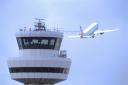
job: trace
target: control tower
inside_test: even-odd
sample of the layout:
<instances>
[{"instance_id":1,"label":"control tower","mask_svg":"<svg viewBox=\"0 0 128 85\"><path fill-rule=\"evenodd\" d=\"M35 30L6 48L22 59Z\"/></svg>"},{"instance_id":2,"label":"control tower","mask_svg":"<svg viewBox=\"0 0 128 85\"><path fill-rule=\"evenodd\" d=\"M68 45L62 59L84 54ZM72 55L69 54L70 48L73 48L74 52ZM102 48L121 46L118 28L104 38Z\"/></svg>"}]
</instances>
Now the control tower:
<instances>
[{"instance_id":1,"label":"control tower","mask_svg":"<svg viewBox=\"0 0 128 85\"><path fill-rule=\"evenodd\" d=\"M60 50L61 43L63 38L63 33L62 33L57 30L50 30L46 29L45 22L42 21L42 19L38 19L38 22L34 24L34 29L29 29L27 30L26 28L22 29L20 29L20 31L16 33L16 39L18 44L19 50L19 56L17 57L13 57L8 59L8 65L10 74L12 79L22 83L24 83L24 85L53 85L59 82L63 81L67 79L71 63L71 61L67 56L66 50Z\"/></svg>"}]
</instances>

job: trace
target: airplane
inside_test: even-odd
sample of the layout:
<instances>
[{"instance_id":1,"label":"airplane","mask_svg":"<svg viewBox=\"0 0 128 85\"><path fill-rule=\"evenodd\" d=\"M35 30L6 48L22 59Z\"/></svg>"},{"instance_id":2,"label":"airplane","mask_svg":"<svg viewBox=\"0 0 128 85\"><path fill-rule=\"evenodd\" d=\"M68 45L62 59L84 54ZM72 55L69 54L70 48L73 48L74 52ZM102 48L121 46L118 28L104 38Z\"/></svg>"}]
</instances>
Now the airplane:
<instances>
[{"instance_id":1,"label":"airplane","mask_svg":"<svg viewBox=\"0 0 128 85\"><path fill-rule=\"evenodd\" d=\"M95 22L93 23L88 27L86 28L88 29L83 30L81 26L80 27L80 34L76 35L67 36L70 38L93 38L96 37L94 36L98 34L102 35L107 32L118 31L120 29L116 29L104 30L98 30L99 26L98 27L98 23Z\"/></svg>"}]
</instances>

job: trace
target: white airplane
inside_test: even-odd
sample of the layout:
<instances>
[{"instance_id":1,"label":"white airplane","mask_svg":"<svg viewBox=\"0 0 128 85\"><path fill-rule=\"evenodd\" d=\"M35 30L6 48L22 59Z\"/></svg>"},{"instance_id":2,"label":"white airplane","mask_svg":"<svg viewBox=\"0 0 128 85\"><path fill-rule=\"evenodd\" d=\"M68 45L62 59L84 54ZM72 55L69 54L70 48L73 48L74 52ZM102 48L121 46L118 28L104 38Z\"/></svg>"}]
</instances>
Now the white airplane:
<instances>
[{"instance_id":1,"label":"white airplane","mask_svg":"<svg viewBox=\"0 0 128 85\"><path fill-rule=\"evenodd\" d=\"M97 35L98 34L102 35L107 32L110 32L119 30L119 29L105 30L98 30L99 26L98 28L98 23L95 22L93 23L88 27L86 28L88 29L83 30L80 26L80 34L76 35L68 36L70 38L94 38L96 34Z\"/></svg>"}]
</instances>

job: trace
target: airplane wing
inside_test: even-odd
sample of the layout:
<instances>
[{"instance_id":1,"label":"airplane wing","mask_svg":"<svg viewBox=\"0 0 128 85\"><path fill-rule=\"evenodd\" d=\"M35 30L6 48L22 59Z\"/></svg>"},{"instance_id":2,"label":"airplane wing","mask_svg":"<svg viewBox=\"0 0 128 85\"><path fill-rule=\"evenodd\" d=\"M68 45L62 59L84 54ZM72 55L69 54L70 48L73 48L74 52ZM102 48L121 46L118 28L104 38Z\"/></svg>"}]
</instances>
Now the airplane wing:
<instances>
[{"instance_id":1,"label":"airplane wing","mask_svg":"<svg viewBox=\"0 0 128 85\"><path fill-rule=\"evenodd\" d=\"M77 34L81 32L79 31L61 31L64 33L72 34L76 34L77 32Z\"/></svg>"},{"instance_id":2,"label":"airplane wing","mask_svg":"<svg viewBox=\"0 0 128 85\"><path fill-rule=\"evenodd\" d=\"M68 36L68 38L86 38L90 38L90 36L83 36L81 37L81 35L71 35L73 36Z\"/></svg>"},{"instance_id":3,"label":"airplane wing","mask_svg":"<svg viewBox=\"0 0 128 85\"><path fill-rule=\"evenodd\" d=\"M98 30L94 32L94 34L98 34L107 32L118 31L120 29L114 29L110 30Z\"/></svg>"},{"instance_id":4,"label":"airplane wing","mask_svg":"<svg viewBox=\"0 0 128 85\"><path fill-rule=\"evenodd\" d=\"M68 36L68 38L80 38L80 35L71 35L73 36Z\"/></svg>"}]
</instances>

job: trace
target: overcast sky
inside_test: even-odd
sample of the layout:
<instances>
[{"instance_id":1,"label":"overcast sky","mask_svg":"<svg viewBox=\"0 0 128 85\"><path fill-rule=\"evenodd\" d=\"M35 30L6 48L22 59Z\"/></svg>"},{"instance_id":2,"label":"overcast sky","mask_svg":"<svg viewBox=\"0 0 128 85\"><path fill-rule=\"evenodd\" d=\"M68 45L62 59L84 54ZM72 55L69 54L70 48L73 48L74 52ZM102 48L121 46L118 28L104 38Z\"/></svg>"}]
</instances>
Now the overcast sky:
<instances>
[{"instance_id":1,"label":"overcast sky","mask_svg":"<svg viewBox=\"0 0 128 85\"><path fill-rule=\"evenodd\" d=\"M65 30L79 30L79 28L80 24L83 28L83 29L87 27L91 23L95 22L99 23L99 29L111 29L118 28L121 30L116 32L107 33L102 36L97 36L96 38L92 39L69 39L65 36L62 43L61 49L66 49L68 52L68 57L72 59L72 63L69 75L67 80L63 82L58 84L59 85L128 85L128 57L127 59L128 54L127 49L128 51L128 37L127 39L128 33L128 1L126 0L0 0L0 55L1 59L0 60L0 85L22 85L22 84L12 80L11 79L8 71L7 62L8 57L13 57L18 56L18 48L15 37L15 32L19 29L25 27L33 27L33 22L35 22L34 18L44 18L46 21L47 26L52 27L56 26L57 27L62 28Z\"/></svg>"}]
</instances>

